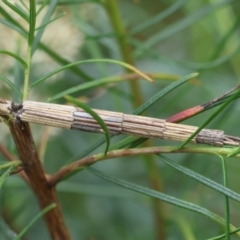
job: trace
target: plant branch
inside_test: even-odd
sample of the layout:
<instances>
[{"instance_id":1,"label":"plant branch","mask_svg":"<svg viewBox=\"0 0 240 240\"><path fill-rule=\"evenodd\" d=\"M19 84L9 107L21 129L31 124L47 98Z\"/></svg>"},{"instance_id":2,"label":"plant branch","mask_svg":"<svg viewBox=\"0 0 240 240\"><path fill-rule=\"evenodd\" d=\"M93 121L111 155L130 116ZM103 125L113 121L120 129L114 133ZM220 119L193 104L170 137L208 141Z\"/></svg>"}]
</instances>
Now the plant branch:
<instances>
[{"instance_id":1,"label":"plant branch","mask_svg":"<svg viewBox=\"0 0 240 240\"><path fill-rule=\"evenodd\" d=\"M233 88L227 92L223 94L218 97L211 100L203 104L193 107L189 108L178 113L166 119L167 122L176 123L178 123L189 118L198 114L205 111L224 103L225 102L240 88L240 85L237 85L237 86ZM237 95L236 98L239 98L239 95Z\"/></svg>"},{"instance_id":2,"label":"plant branch","mask_svg":"<svg viewBox=\"0 0 240 240\"><path fill-rule=\"evenodd\" d=\"M29 180L30 185L32 188L38 200L41 210L53 203L56 203L57 206L53 209L45 214L44 218L48 228L53 240L66 240L71 239L67 228L64 222L61 209L57 199L56 192L55 188L52 188L47 181L44 170L42 166L37 152L35 146L30 129L29 124L21 121L15 120L17 121L9 121L9 127L17 148L19 155L24 167L24 170Z\"/></svg>"},{"instance_id":3,"label":"plant branch","mask_svg":"<svg viewBox=\"0 0 240 240\"><path fill-rule=\"evenodd\" d=\"M74 172L82 169L86 166L88 166L99 161L123 157L135 156L144 155L164 153L199 153L219 155L223 155L227 156L232 150L231 148L215 147L200 147L196 146L190 147L186 147L182 149L178 149L177 147L173 146L163 146L159 147L153 147L141 148L125 149L109 151L106 156L102 153L86 157L76 161L62 168L57 172L53 175L49 177L48 181L51 186L55 186L59 182L65 178L70 174ZM240 154L235 157L240 158Z\"/></svg>"}]
</instances>

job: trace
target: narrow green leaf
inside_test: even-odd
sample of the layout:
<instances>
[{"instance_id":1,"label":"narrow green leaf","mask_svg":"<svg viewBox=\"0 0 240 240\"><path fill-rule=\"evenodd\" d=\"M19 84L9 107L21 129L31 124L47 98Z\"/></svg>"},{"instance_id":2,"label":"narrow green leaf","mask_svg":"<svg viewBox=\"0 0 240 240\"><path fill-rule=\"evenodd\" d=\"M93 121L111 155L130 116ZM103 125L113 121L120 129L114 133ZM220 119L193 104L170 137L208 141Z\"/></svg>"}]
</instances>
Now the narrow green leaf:
<instances>
[{"instance_id":1,"label":"narrow green leaf","mask_svg":"<svg viewBox=\"0 0 240 240\"><path fill-rule=\"evenodd\" d=\"M230 227L229 229L230 221L230 213L229 200L228 196L225 195L225 226L226 240L230 240ZM226 164L225 160L222 156L218 155L222 162L223 179L224 186L227 187L228 185L227 173L226 168Z\"/></svg>"},{"instance_id":2,"label":"narrow green leaf","mask_svg":"<svg viewBox=\"0 0 240 240\"><path fill-rule=\"evenodd\" d=\"M105 123L99 115L85 104L70 96L65 96L66 100L70 102L75 104L76 105L81 108L93 117L101 127L103 129L106 139L106 146L104 154L106 155L108 151L110 144L110 134L108 129Z\"/></svg>"},{"instance_id":3,"label":"narrow green leaf","mask_svg":"<svg viewBox=\"0 0 240 240\"><path fill-rule=\"evenodd\" d=\"M21 89L22 88L23 78L23 74L22 76L23 70L21 64L17 61L15 61L13 67L13 77L14 81L13 82L17 89ZM23 99L19 98L15 91L11 91L12 99L14 102L21 102L22 100ZM21 55L20 53L22 49L22 46L20 42L18 40L16 48L15 53L20 56Z\"/></svg>"},{"instance_id":4,"label":"narrow green leaf","mask_svg":"<svg viewBox=\"0 0 240 240\"><path fill-rule=\"evenodd\" d=\"M40 210L42 211L36 215L24 229L20 232L16 238L13 239L15 240L21 240L21 239L24 235L31 227L33 224L45 214L49 211L57 206L57 204L55 203L53 203L51 204L43 209L44 210Z\"/></svg>"},{"instance_id":5,"label":"narrow green leaf","mask_svg":"<svg viewBox=\"0 0 240 240\"><path fill-rule=\"evenodd\" d=\"M200 63L177 61L176 62L191 69L198 69L199 71L202 70L206 70L218 67L228 62L239 53L240 49L240 45L238 45L234 50L227 55L214 60L215 61L209 61L202 63Z\"/></svg>"},{"instance_id":6,"label":"narrow green leaf","mask_svg":"<svg viewBox=\"0 0 240 240\"><path fill-rule=\"evenodd\" d=\"M78 4L76 5L87 3L91 3L95 2L98 3L102 3L102 0L63 0L59 1L58 5L65 5Z\"/></svg>"},{"instance_id":7,"label":"narrow green leaf","mask_svg":"<svg viewBox=\"0 0 240 240\"><path fill-rule=\"evenodd\" d=\"M56 0L51 0L49 4L46 12L42 20L41 25L41 29L39 30L38 31L39 28L35 28L35 30L38 30L33 42L32 49L32 55L36 50L39 44L43 34L45 30L44 26L46 26L50 20L50 19L56 8L58 1ZM47 3L46 0L44 4L43 2L43 6L45 6L46 2Z\"/></svg>"},{"instance_id":8,"label":"narrow green leaf","mask_svg":"<svg viewBox=\"0 0 240 240\"><path fill-rule=\"evenodd\" d=\"M57 186L58 192L64 193L77 194L82 194L95 197L95 196L99 197L111 198L115 199L117 198L121 200L126 199L135 199L133 200L139 199L139 195L134 192L129 193L124 190L120 191L119 190L115 185L111 186L107 186L104 184L94 184L88 183L88 184L83 182L79 183L71 181L66 181L62 182Z\"/></svg>"},{"instance_id":9,"label":"narrow green leaf","mask_svg":"<svg viewBox=\"0 0 240 240\"><path fill-rule=\"evenodd\" d=\"M27 63L21 58L17 55L11 52L4 50L0 50L0 53L8 55L14 58L21 63L24 68L27 68Z\"/></svg>"},{"instance_id":10,"label":"narrow green leaf","mask_svg":"<svg viewBox=\"0 0 240 240\"><path fill-rule=\"evenodd\" d=\"M22 99L22 94L12 82L4 76L5 75L0 74L0 79L7 84L10 88L16 92L20 99Z\"/></svg>"},{"instance_id":11,"label":"narrow green leaf","mask_svg":"<svg viewBox=\"0 0 240 240\"><path fill-rule=\"evenodd\" d=\"M28 22L29 22L29 18L23 11L7 1L8 0L2 0L5 4L20 16L25 20Z\"/></svg>"},{"instance_id":12,"label":"narrow green leaf","mask_svg":"<svg viewBox=\"0 0 240 240\"><path fill-rule=\"evenodd\" d=\"M165 10L160 12L160 13L146 21L140 24L131 30L130 33L132 35L136 34L150 28L151 27L157 24L158 24L164 19L176 11L186 3L186 0L182 0L178 1L174 4L170 5L170 7Z\"/></svg>"},{"instance_id":13,"label":"narrow green leaf","mask_svg":"<svg viewBox=\"0 0 240 240\"><path fill-rule=\"evenodd\" d=\"M0 13L8 20L6 21L0 18L0 22L1 22L7 26L8 26L17 31L23 36L26 38L28 37L28 34L26 30L14 19L2 8L0 8ZM70 62L51 49L46 45L40 42L39 44L39 48L43 50L46 53L53 59L60 64L65 65L70 64ZM82 78L86 81L90 81L93 79L81 70L75 66L73 66L70 70L78 76ZM55 0L51 1L52 2Z\"/></svg>"},{"instance_id":14,"label":"narrow green leaf","mask_svg":"<svg viewBox=\"0 0 240 240\"><path fill-rule=\"evenodd\" d=\"M67 165L68 164L78 159L80 159L88 155L96 149L102 145L106 142L106 138L105 137L95 143L91 145L92 146L84 151L80 151L82 152L79 154L77 154L67 161Z\"/></svg>"},{"instance_id":15,"label":"narrow green leaf","mask_svg":"<svg viewBox=\"0 0 240 240\"><path fill-rule=\"evenodd\" d=\"M115 64L120 65L137 73L145 79L149 80L150 82L154 81L152 79L142 72L133 66L129 64L120 61L109 59L92 59L88 60L78 61L64 66L58 69L51 72L33 83L30 87L31 88L32 88L44 81L48 78L55 74L64 70L80 64L90 63L103 62L111 63Z\"/></svg>"},{"instance_id":16,"label":"narrow green leaf","mask_svg":"<svg viewBox=\"0 0 240 240\"><path fill-rule=\"evenodd\" d=\"M26 2L23 1L25 0L20 0L21 3L26 10L29 11L29 9L26 3Z\"/></svg>"},{"instance_id":17,"label":"narrow green leaf","mask_svg":"<svg viewBox=\"0 0 240 240\"><path fill-rule=\"evenodd\" d=\"M0 23L1 23L6 26L16 31L21 34L21 35L26 37L27 36L26 32L22 30L23 29L14 24L9 21L8 21L4 19L0 19ZM0 9L1 11L1 7Z\"/></svg>"},{"instance_id":18,"label":"narrow green leaf","mask_svg":"<svg viewBox=\"0 0 240 240\"><path fill-rule=\"evenodd\" d=\"M226 239L226 234L221 234L223 235L220 235L206 240L215 240L224 239L222 238ZM240 227L238 228L237 228L234 230L230 232L230 235L234 234L240 231Z\"/></svg>"},{"instance_id":19,"label":"narrow green leaf","mask_svg":"<svg viewBox=\"0 0 240 240\"><path fill-rule=\"evenodd\" d=\"M78 92L78 93L85 90L89 90L89 89L98 87L112 83L123 82L121 81L126 81L127 79L121 75L119 76L112 76L95 80L90 82L82 83L78 85L67 89L51 97L46 101L51 102L52 102L67 95L72 94Z\"/></svg>"},{"instance_id":20,"label":"narrow green leaf","mask_svg":"<svg viewBox=\"0 0 240 240\"><path fill-rule=\"evenodd\" d=\"M163 30L144 41L142 44L141 50L137 49L134 52L135 57L138 57L143 54L143 46L146 52L147 51L153 47L155 45L161 41L162 41L172 36L178 32L192 25L193 23L198 21L207 15L215 11L220 8L230 4L231 3L239 2L236 0L230 0L228 1L222 1L212 5L206 4L206 6L202 8L198 11L189 16L184 19L180 20Z\"/></svg>"},{"instance_id":21,"label":"narrow green leaf","mask_svg":"<svg viewBox=\"0 0 240 240\"><path fill-rule=\"evenodd\" d=\"M40 42L39 44L39 48L43 50L46 53L53 59L60 64L64 65L68 65L71 64L70 62L63 57L58 54L58 53L54 51L46 45ZM86 81L92 81L93 79L87 74L76 66L72 66L69 70L76 74L77 75L82 78Z\"/></svg>"},{"instance_id":22,"label":"narrow green leaf","mask_svg":"<svg viewBox=\"0 0 240 240\"><path fill-rule=\"evenodd\" d=\"M119 149L134 148L138 146L148 140L148 138L142 138L144 137L138 138L137 138L133 136L129 136L127 137L122 140L118 142L112 147L111 146L111 150Z\"/></svg>"},{"instance_id":23,"label":"narrow green leaf","mask_svg":"<svg viewBox=\"0 0 240 240\"><path fill-rule=\"evenodd\" d=\"M192 203L185 201L179 199L151 189L141 186L122 180L111 177L102 172L90 167L87 167L86 170L99 177L113 183L123 187L143 194L147 196L155 198L173 205L194 212L198 213L207 217L217 222L222 225L224 224L224 219L208 210Z\"/></svg>"},{"instance_id":24,"label":"narrow green leaf","mask_svg":"<svg viewBox=\"0 0 240 240\"><path fill-rule=\"evenodd\" d=\"M234 56L238 54L240 50L240 46L238 46L228 54L222 57L220 57L212 61L207 61L203 63L193 62L175 60L162 54L160 54L155 51L151 49L146 50L141 42L135 39L133 39L129 37L128 39L131 44L136 47L143 52L143 51L147 51L146 55L157 60L161 60L161 62L165 62L169 65L180 67L184 67L189 69L191 70L195 70L199 71L202 70L206 70L218 67L226 63L231 60Z\"/></svg>"},{"instance_id":25,"label":"narrow green leaf","mask_svg":"<svg viewBox=\"0 0 240 240\"><path fill-rule=\"evenodd\" d=\"M15 160L17 161L6 162L8 163L2 164L0 166L0 170L11 167L11 166L14 167L21 165L23 163L19 160Z\"/></svg>"},{"instance_id":26,"label":"narrow green leaf","mask_svg":"<svg viewBox=\"0 0 240 240\"><path fill-rule=\"evenodd\" d=\"M229 155L226 156L228 157L233 157L239 154L240 152L240 147L237 147L236 149L232 151Z\"/></svg>"},{"instance_id":27,"label":"narrow green leaf","mask_svg":"<svg viewBox=\"0 0 240 240\"><path fill-rule=\"evenodd\" d=\"M42 5L39 7L38 8L37 13L35 14L39 15L41 11L45 8L46 5L51 4L51 2L55 1L54 0L50 1L50 2L49 4L49 0L47 0L43 1L37 3Z\"/></svg>"},{"instance_id":28,"label":"narrow green leaf","mask_svg":"<svg viewBox=\"0 0 240 240\"><path fill-rule=\"evenodd\" d=\"M238 16L236 16L235 22L233 24L229 29L228 31L222 38L216 47L213 54L212 55L211 59L215 59L216 58L224 51L225 47L226 46L228 42L234 34L238 34L238 29L240 21L240 15Z\"/></svg>"},{"instance_id":29,"label":"narrow green leaf","mask_svg":"<svg viewBox=\"0 0 240 240\"><path fill-rule=\"evenodd\" d=\"M2 186L6 179L9 175L13 167L13 165L10 166L10 167L6 169L4 173L0 176L0 190Z\"/></svg>"},{"instance_id":30,"label":"narrow green leaf","mask_svg":"<svg viewBox=\"0 0 240 240\"><path fill-rule=\"evenodd\" d=\"M34 41L35 28L36 20L36 2L37 1L33 0L28 1L30 2L30 19L29 24L28 41L28 45L32 47L32 45Z\"/></svg>"},{"instance_id":31,"label":"narrow green leaf","mask_svg":"<svg viewBox=\"0 0 240 240\"><path fill-rule=\"evenodd\" d=\"M133 114L139 115L147 109L154 104L164 96L170 92L188 81L193 78L197 77L200 74L198 73L193 73L183 77L177 81L172 83L149 99L144 103L137 109L135 110Z\"/></svg>"},{"instance_id":32,"label":"narrow green leaf","mask_svg":"<svg viewBox=\"0 0 240 240\"><path fill-rule=\"evenodd\" d=\"M240 194L239 194L224 186L215 182L210 179L203 176L195 172L176 163L172 161L168 158L162 155L155 154L159 157L159 159L168 165L172 167L178 171L183 173L184 174L213 189L221 193L238 202L240 202Z\"/></svg>"},{"instance_id":33,"label":"narrow green leaf","mask_svg":"<svg viewBox=\"0 0 240 240\"><path fill-rule=\"evenodd\" d=\"M4 238L2 239L6 240L10 240L17 235L15 231L13 229L9 228L11 227L7 224L8 223L1 219L1 223L0 227L1 231L1 236L4 236Z\"/></svg>"},{"instance_id":34,"label":"narrow green leaf","mask_svg":"<svg viewBox=\"0 0 240 240\"><path fill-rule=\"evenodd\" d=\"M24 83L23 92L23 96L22 100L24 101L28 98L29 92L30 73L31 67L32 49L33 45L35 32L36 16L36 4L35 0L31 0L29 1L30 7L29 11L30 15L29 27L28 36L28 40L27 57L27 61L28 69L27 67L24 73Z\"/></svg>"},{"instance_id":35,"label":"narrow green leaf","mask_svg":"<svg viewBox=\"0 0 240 240\"><path fill-rule=\"evenodd\" d=\"M101 40L104 39L109 38L107 39L112 38L117 39L115 38L123 37L123 35L114 33L97 34L96 32L95 34L93 33L91 34L87 32L92 32L91 30L87 29L87 24L83 22L81 22L81 25L84 25L84 27L80 27L80 29L87 30L89 31L85 31L84 42L89 42L89 41L93 42L97 42L96 43ZM91 27L90 23L88 26L90 26L90 29ZM106 43L105 44L106 46Z\"/></svg>"},{"instance_id":36,"label":"narrow green leaf","mask_svg":"<svg viewBox=\"0 0 240 240\"><path fill-rule=\"evenodd\" d=\"M192 223L190 221L182 216L178 216L178 214L174 219L176 222L183 236L183 239L188 240L196 240L194 233L193 234Z\"/></svg>"},{"instance_id":37,"label":"narrow green leaf","mask_svg":"<svg viewBox=\"0 0 240 240\"><path fill-rule=\"evenodd\" d=\"M39 30L47 26L51 23L55 21L65 15L66 15L66 12L65 12L58 14L56 17L51 20L50 20L47 22L46 22L38 27L35 28L35 32L37 30Z\"/></svg>"}]
</instances>

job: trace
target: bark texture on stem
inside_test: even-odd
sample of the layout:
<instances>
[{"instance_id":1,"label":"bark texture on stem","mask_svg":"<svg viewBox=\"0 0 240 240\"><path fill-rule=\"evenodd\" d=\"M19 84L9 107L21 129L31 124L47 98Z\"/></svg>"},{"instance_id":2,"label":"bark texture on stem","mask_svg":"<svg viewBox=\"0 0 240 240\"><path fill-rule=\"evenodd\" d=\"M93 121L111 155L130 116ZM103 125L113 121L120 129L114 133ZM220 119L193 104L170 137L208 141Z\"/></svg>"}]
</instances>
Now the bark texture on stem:
<instances>
[{"instance_id":1,"label":"bark texture on stem","mask_svg":"<svg viewBox=\"0 0 240 240\"><path fill-rule=\"evenodd\" d=\"M46 223L49 231L53 240L71 240L70 235L64 221L61 209L57 199L56 190L50 186L45 176L45 173L40 161L34 142L32 136L30 128L28 123L22 122L17 120L9 122L9 127L15 142L19 155L21 161L23 162L24 170L29 180L29 183L33 190L38 200L39 204L42 209L55 202L57 206L45 214L44 217Z\"/></svg>"}]
</instances>

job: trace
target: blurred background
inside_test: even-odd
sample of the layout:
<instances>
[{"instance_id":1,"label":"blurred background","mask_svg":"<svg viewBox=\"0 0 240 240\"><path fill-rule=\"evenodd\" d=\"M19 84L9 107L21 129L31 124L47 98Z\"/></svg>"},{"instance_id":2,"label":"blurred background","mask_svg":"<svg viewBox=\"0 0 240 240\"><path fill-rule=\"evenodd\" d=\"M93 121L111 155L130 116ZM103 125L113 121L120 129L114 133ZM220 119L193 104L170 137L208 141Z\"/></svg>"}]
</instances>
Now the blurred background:
<instances>
[{"instance_id":1,"label":"blurred background","mask_svg":"<svg viewBox=\"0 0 240 240\"><path fill-rule=\"evenodd\" d=\"M41 42L50 49L51 53L40 47L33 56L31 74L31 83L64 64L58 59L53 57L54 53L69 62L91 59L108 58L128 62L144 72L154 74L154 84L138 79L138 91L126 81L72 94L93 108L127 113L131 114L141 101L137 101L140 92L143 102L173 82L190 73L200 72L197 78L177 88L147 110L144 115L149 117L166 118L185 109L204 103L224 93L238 84L240 75L240 46L239 39L240 1L201 0L197 1L183 0L168 1L160 0L133 0L103 1L83 0L69 1L59 0L51 18L61 16L44 29ZM104 181L84 170L56 186L66 222L73 239L127 239L159 239L159 228L163 232L162 239L208 239L222 233L224 229L218 224L203 216L165 203L161 203L161 216L164 220L161 225L156 224L154 208L150 198ZM45 170L51 174L81 154L103 138L100 134L64 130L32 125L33 135L38 147L43 139L43 134L49 131L46 148L41 154ZM19 231L40 211L34 195L18 175L10 177L1 189L0 204L2 213L0 239L12 239L12 233L7 231L8 227ZM224 196L193 180L155 159L157 171L161 180L161 188L164 193L199 205L219 215L224 217ZM76 66L76 70L68 70L58 73L31 90L29 100L44 101L62 91L88 81L96 81L105 77L124 74L126 70L120 66L108 63L89 63ZM94 168L100 169L111 176L151 188L147 171L147 167L142 157L114 159L94 164ZM222 184L223 180L221 162L219 158L202 154L167 154L169 158L186 167ZM208 125L208 128L224 130L227 134L239 136L239 105L236 100ZM17 53L26 59L27 40L20 33L5 25L0 21L0 48ZM24 74L23 70L11 57L0 54L0 73L12 80L22 91ZM239 193L239 175L240 165L238 159L230 158L227 162L229 187ZM43 221L39 220L22 239L50 239ZM0 140L10 151L16 154L16 150L7 126L0 124ZM199 126L213 113L214 109L188 119L182 123ZM231 223L237 225L240 220L240 204L230 199ZM0 98L18 100L10 88L0 81ZM27 29L26 22L12 12L2 1L1 20L6 17L3 13L3 9ZM155 146L174 145L179 143L154 139L150 144ZM40 26L49 8L47 4L38 16L37 26ZM106 146L102 145L89 154L103 152ZM119 141L125 136L118 136L111 139L111 145ZM64 104L64 98L54 102ZM0 153L0 160L4 162L4 158ZM114 19L119 12L120 19ZM123 27L115 26L120 22ZM22 7L19 1L14 2ZM238 239L234 236L230 239Z\"/></svg>"}]
</instances>

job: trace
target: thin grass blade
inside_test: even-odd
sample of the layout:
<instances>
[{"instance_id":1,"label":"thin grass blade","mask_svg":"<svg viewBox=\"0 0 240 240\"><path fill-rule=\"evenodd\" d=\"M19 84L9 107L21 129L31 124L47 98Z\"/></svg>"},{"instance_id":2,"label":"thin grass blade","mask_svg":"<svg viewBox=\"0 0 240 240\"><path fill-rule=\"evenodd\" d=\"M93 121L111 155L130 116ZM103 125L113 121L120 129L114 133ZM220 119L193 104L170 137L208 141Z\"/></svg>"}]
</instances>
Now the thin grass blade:
<instances>
[{"instance_id":1,"label":"thin grass blade","mask_svg":"<svg viewBox=\"0 0 240 240\"><path fill-rule=\"evenodd\" d=\"M28 45L32 47L32 45L34 41L35 28L36 22L36 2L37 1L33 0L28 1L30 2L30 19L29 24L28 41Z\"/></svg>"},{"instance_id":2,"label":"thin grass blade","mask_svg":"<svg viewBox=\"0 0 240 240\"><path fill-rule=\"evenodd\" d=\"M240 202L240 194L237 193L228 188L227 188L222 185L215 182L210 179L203 176L197 173L178 164L172 161L168 158L164 156L160 155L157 154L158 158L162 161L168 165L172 167L178 171L183 173L184 174L213 189L221 193L238 202Z\"/></svg>"},{"instance_id":3,"label":"thin grass blade","mask_svg":"<svg viewBox=\"0 0 240 240\"><path fill-rule=\"evenodd\" d=\"M235 56L239 53L240 49L240 45L236 46L234 50L233 50L228 54L226 56L220 57L212 61L207 61L203 63L192 62L176 60L162 54L160 54L150 48L146 49L143 44L139 41L135 39L129 38L129 42L134 46L140 50L138 51L146 52L145 56L146 55L152 58L165 62L169 65L180 67L187 67L188 69L198 71L203 70L207 70L218 67L228 62Z\"/></svg>"},{"instance_id":4,"label":"thin grass blade","mask_svg":"<svg viewBox=\"0 0 240 240\"><path fill-rule=\"evenodd\" d=\"M16 92L20 99L22 98L22 94L12 82L4 76L5 75L0 74L0 79L7 84L10 88Z\"/></svg>"},{"instance_id":5,"label":"thin grass blade","mask_svg":"<svg viewBox=\"0 0 240 240\"><path fill-rule=\"evenodd\" d=\"M35 52L41 39L45 29L44 27L50 22L50 19L52 15L56 8L58 1L56 0L51 0L48 6L47 12L45 14L41 23L41 24L42 25L34 30L38 30L38 31L35 37L32 47L32 55ZM40 30L38 29L41 28Z\"/></svg>"},{"instance_id":6,"label":"thin grass blade","mask_svg":"<svg viewBox=\"0 0 240 240\"><path fill-rule=\"evenodd\" d=\"M13 239L15 240L21 240L21 239L25 234L38 219L39 219L45 214L49 211L57 206L56 203L53 203L51 204L45 208L33 218L27 226L20 232L16 238Z\"/></svg>"},{"instance_id":7,"label":"thin grass blade","mask_svg":"<svg viewBox=\"0 0 240 240\"><path fill-rule=\"evenodd\" d=\"M46 45L40 42L39 44L39 48L43 50L46 53L53 59L60 64L65 65L65 66L70 64L70 62L63 57L58 54L58 53L54 51ZM86 81L92 81L93 79L83 71L76 66L72 66L72 67L68 69L77 75L82 78Z\"/></svg>"},{"instance_id":8,"label":"thin grass blade","mask_svg":"<svg viewBox=\"0 0 240 240\"><path fill-rule=\"evenodd\" d=\"M19 62L21 63L24 68L27 68L27 64L22 58L15 54L11 52L4 50L0 50L0 53L8 55L14 58Z\"/></svg>"},{"instance_id":9,"label":"thin grass blade","mask_svg":"<svg viewBox=\"0 0 240 240\"><path fill-rule=\"evenodd\" d=\"M223 37L220 41L215 49L213 54L212 55L211 59L214 59L218 57L224 50L226 45L227 45L228 41L230 41L231 37L235 34L239 34L237 33L240 21L240 15L238 15L235 21L232 26L228 31Z\"/></svg>"},{"instance_id":10,"label":"thin grass blade","mask_svg":"<svg viewBox=\"0 0 240 240\"><path fill-rule=\"evenodd\" d=\"M188 75L187 75L183 77L177 81L169 85L161 91L159 92L149 99L132 113L138 115L140 114L146 110L154 104L164 96L178 87L185 83L191 79L192 79L198 76L200 74L198 73L193 73Z\"/></svg>"},{"instance_id":11,"label":"thin grass blade","mask_svg":"<svg viewBox=\"0 0 240 240\"><path fill-rule=\"evenodd\" d=\"M134 191L137 192L141 193L147 196L155 198L168 203L175 206L198 213L207 217L217 222L222 225L223 225L225 221L219 216L206 209L192 203L185 201L179 199L151 189L138 185L125 181L120 179L114 178L102 172L90 167L87 167L86 170L95 175L99 177L115 184Z\"/></svg>"},{"instance_id":12,"label":"thin grass blade","mask_svg":"<svg viewBox=\"0 0 240 240\"><path fill-rule=\"evenodd\" d=\"M6 5L20 16L27 22L29 22L29 18L26 13L22 11L22 10L10 3L6 0L2 0Z\"/></svg>"},{"instance_id":13,"label":"thin grass blade","mask_svg":"<svg viewBox=\"0 0 240 240\"><path fill-rule=\"evenodd\" d=\"M102 1L100 0L62 0L60 1L59 1L58 5L64 5L79 4L90 3L94 2L98 3L102 3Z\"/></svg>"},{"instance_id":14,"label":"thin grass blade","mask_svg":"<svg viewBox=\"0 0 240 240\"><path fill-rule=\"evenodd\" d=\"M35 28L35 30L39 30L47 26L51 23L55 21L65 15L66 15L66 12L65 12L58 14L56 17L43 24L38 27Z\"/></svg>"},{"instance_id":15,"label":"thin grass blade","mask_svg":"<svg viewBox=\"0 0 240 240\"><path fill-rule=\"evenodd\" d=\"M0 165L0 170L11 167L11 166L14 167L21 165L23 163L19 160L15 160L17 161L13 161L5 163Z\"/></svg>"},{"instance_id":16,"label":"thin grass blade","mask_svg":"<svg viewBox=\"0 0 240 240\"><path fill-rule=\"evenodd\" d=\"M186 2L186 0L180 0L173 4L167 9L161 12L155 16L151 18L143 23L138 25L137 27L133 28L130 32L131 35L138 34L136 33L142 32L155 25L156 24L160 23L161 21L173 13L183 6Z\"/></svg>"},{"instance_id":17,"label":"thin grass blade","mask_svg":"<svg viewBox=\"0 0 240 240\"><path fill-rule=\"evenodd\" d=\"M223 234L212 238L206 239L209 240L213 240L226 239L226 234ZM229 235L232 235L239 232L240 231L240 227L238 228L237 228L229 233L231 234Z\"/></svg>"},{"instance_id":18,"label":"thin grass blade","mask_svg":"<svg viewBox=\"0 0 240 240\"><path fill-rule=\"evenodd\" d=\"M218 3L211 6L210 7L208 3L207 5L198 11L182 20L175 23L151 37L143 43L141 45L141 50L140 52L137 48L134 52L135 57L139 57L143 52L143 48L147 51L155 45L161 41L162 41L170 37L180 31L192 25L193 23L198 21L207 15L220 8L230 4L231 3L239 2L235 0L225 1L218 2Z\"/></svg>"},{"instance_id":19,"label":"thin grass blade","mask_svg":"<svg viewBox=\"0 0 240 240\"><path fill-rule=\"evenodd\" d=\"M27 37L27 35L25 31L21 28L17 26L13 23L12 23L9 21L4 19L0 19L0 23L1 23L6 26L16 31L22 35L23 36ZM1 11L1 7L0 9Z\"/></svg>"},{"instance_id":20,"label":"thin grass blade","mask_svg":"<svg viewBox=\"0 0 240 240\"><path fill-rule=\"evenodd\" d=\"M70 88L51 97L46 101L51 102L52 102L65 96L66 95L72 94L78 92L78 93L85 90L89 90L89 89L98 87L106 85L112 83L116 83L128 80L137 80L135 79L129 79L125 77L123 76L125 75L121 75L119 76L112 76L95 80L90 82L84 83L82 83L76 86Z\"/></svg>"},{"instance_id":21,"label":"thin grass blade","mask_svg":"<svg viewBox=\"0 0 240 240\"><path fill-rule=\"evenodd\" d=\"M147 80L151 82L153 82L153 80L148 76L133 66L129 64L120 61L109 59L92 59L88 60L85 60L72 63L64 66L56 70L55 70L41 78L33 83L30 87L31 88L35 87L36 86L55 74L64 70L72 67L77 65L89 63L104 62L120 65L137 73L142 77Z\"/></svg>"},{"instance_id":22,"label":"thin grass blade","mask_svg":"<svg viewBox=\"0 0 240 240\"><path fill-rule=\"evenodd\" d=\"M15 20L2 8L0 8L0 12L7 20L0 19L0 23L1 22L7 26L8 26L17 31L23 36L26 38L28 37L27 31ZM53 59L60 64L65 65L70 64L70 62L51 49L46 45L40 42L39 44L39 48L43 50L46 53ZM82 78L86 81L90 81L93 79L75 66L73 66L70 70L78 76Z\"/></svg>"},{"instance_id":23,"label":"thin grass blade","mask_svg":"<svg viewBox=\"0 0 240 240\"><path fill-rule=\"evenodd\" d=\"M2 186L6 179L9 175L13 167L13 165L10 166L10 167L6 169L2 175L0 177L0 190Z\"/></svg>"},{"instance_id":24,"label":"thin grass blade","mask_svg":"<svg viewBox=\"0 0 240 240\"><path fill-rule=\"evenodd\" d=\"M229 197L225 195L225 226L226 240L230 240L230 227L229 229L230 221L230 210L229 201ZM226 164L225 160L222 156L218 155L222 162L223 179L224 188L225 187L229 186L228 185L228 181L226 168Z\"/></svg>"}]
</instances>

